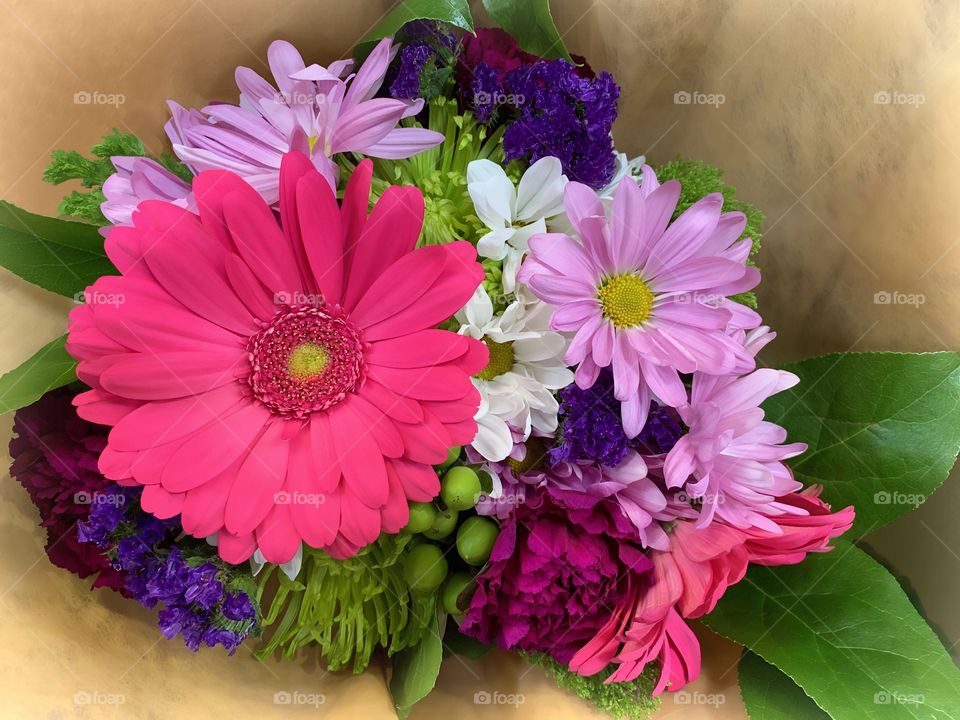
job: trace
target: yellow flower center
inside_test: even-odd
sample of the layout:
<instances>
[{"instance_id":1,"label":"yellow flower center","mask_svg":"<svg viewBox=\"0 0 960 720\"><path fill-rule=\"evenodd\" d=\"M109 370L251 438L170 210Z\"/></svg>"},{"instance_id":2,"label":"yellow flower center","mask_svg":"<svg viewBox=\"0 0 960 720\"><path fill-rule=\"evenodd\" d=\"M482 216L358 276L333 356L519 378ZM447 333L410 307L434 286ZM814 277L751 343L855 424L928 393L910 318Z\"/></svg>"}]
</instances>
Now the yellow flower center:
<instances>
[{"instance_id":1,"label":"yellow flower center","mask_svg":"<svg viewBox=\"0 0 960 720\"><path fill-rule=\"evenodd\" d=\"M489 360L488 365L475 376L483 380L489 381L511 370L515 362L515 358L512 341L501 343L493 341L487 337L483 337L483 341L487 346L489 350Z\"/></svg>"},{"instance_id":2,"label":"yellow flower center","mask_svg":"<svg viewBox=\"0 0 960 720\"><path fill-rule=\"evenodd\" d=\"M639 326L649 318L653 308L654 296L647 284L639 276L628 274L612 276L604 280L599 287L597 296L601 303L603 314L618 328L626 328Z\"/></svg>"},{"instance_id":3,"label":"yellow flower center","mask_svg":"<svg viewBox=\"0 0 960 720\"><path fill-rule=\"evenodd\" d=\"M543 439L532 435L525 443L526 452L523 460L518 460L511 457L507 457L507 464L516 476L535 470L541 469L545 464L548 449Z\"/></svg>"},{"instance_id":4,"label":"yellow flower center","mask_svg":"<svg viewBox=\"0 0 960 720\"><path fill-rule=\"evenodd\" d=\"M292 350L287 358L287 367L290 374L298 380L307 380L320 376L326 368L329 360L329 356L325 348L315 343L306 342L299 345Z\"/></svg>"}]
</instances>

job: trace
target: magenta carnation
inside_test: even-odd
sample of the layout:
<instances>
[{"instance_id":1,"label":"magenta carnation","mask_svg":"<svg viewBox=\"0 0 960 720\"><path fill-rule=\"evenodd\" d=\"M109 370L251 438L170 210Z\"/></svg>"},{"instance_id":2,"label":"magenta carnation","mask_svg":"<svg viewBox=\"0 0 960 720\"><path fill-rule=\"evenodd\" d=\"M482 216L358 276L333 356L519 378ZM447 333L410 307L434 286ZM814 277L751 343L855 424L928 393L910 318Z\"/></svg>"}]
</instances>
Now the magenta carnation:
<instances>
[{"instance_id":1,"label":"magenta carnation","mask_svg":"<svg viewBox=\"0 0 960 720\"><path fill-rule=\"evenodd\" d=\"M119 576L99 549L89 544L78 542L76 522L88 516L92 496L110 484L97 469L98 456L107 443L106 430L80 418L71 403L74 393L65 387L48 393L32 404L17 411L14 418L14 437L10 440L9 451L13 461L10 474L23 485L40 514L41 525L47 532L45 549L52 563L84 578L99 572L93 587L106 586L119 590L124 586Z\"/></svg>"},{"instance_id":2,"label":"magenta carnation","mask_svg":"<svg viewBox=\"0 0 960 720\"><path fill-rule=\"evenodd\" d=\"M631 586L637 585L652 565L643 553L632 525L615 523L609 513L596 511L597 498L580 496L575 506L568 506L564 492L556 495L547 487L537 491L505 521L490 558L490 565L478 578L478 584L460 629L465 634L498 647L547 653L565 665L586 641L593 637L607 622L611 608L621 606Z\"/></svg>"}]
</instances>

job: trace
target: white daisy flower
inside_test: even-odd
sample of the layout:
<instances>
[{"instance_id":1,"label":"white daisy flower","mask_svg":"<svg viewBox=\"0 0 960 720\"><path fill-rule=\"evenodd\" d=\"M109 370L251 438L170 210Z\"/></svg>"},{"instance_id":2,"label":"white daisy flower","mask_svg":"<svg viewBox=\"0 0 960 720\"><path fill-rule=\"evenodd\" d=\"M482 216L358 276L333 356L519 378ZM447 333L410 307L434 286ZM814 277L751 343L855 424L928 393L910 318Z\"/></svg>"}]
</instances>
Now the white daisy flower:
<instances>
[{"instance_id":1,"label":"white daisy flower","mask_svg":"<svg viewBox=\"0 0 960 720\"><path fill-rule=\"evenodd\" d=\"M573 382L573 372L562 363L568 341L562 335L548 329L552 310L544 303L526 303L519 299L508 306L500 316L494 315L492 302L483 288L479 287L467 304L455 315L461 326L459 333L484 341L490 351L490 363L473 380L481 395L481 404L476 416L479 431L471 445L484 457L492 461L502 460L510 454L515 442L511 426L526 439L534 429L549 434L556 431L558 404L553 392Z\"/></svg>"},{"instance_id":2,"label":"white daisy flower","mask_svg":"<svg viewBox=\"0 0 960 720\"><path fill-rule=\"evenodd\" d=\"M527 242L530 236L547 231L547 220L563 213L563 192L568 180L563 174L560 160L554 157L543 157L526 170L516 188L501 166L489 160L477 160L470 162L467 168L468 189L478 217L491 230L476 244L479 256L503 261L503 285L506 292L514 292L516 274L527 248Z\"/></svg>"}]
</instances>

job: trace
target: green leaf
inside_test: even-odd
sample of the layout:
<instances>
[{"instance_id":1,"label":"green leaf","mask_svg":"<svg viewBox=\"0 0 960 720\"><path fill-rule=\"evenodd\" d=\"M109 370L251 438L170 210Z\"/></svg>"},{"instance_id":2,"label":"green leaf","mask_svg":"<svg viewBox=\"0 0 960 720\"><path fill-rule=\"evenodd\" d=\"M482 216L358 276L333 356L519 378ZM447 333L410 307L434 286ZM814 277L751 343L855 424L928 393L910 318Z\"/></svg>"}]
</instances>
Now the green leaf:
<instances>
[{"instance_id":1,"label":"green leaf","mask_svg":"<svg viewBox=\"0 0 960 720\"><path fill-rule=\"evenodd\" d=\"M755 654L746 650L739 663L738 670L741 695L748 714L751 720L830 720L828 715L821 710L790 678Z\"/></svg>"},{"instance_id":2,"label":"green leaf","mask_svg":"<svg viewBox=\"0 0 960 720\"><path fill-rule=\"evenodd\" d=\"M400 0L390 12L386 14L366 36L358 44L370 43L395 34L405 24L414 20L438 20L460 28L469 32L473 32L473 21L467 0Z\"/></svg>"},{"instance_id":3,"label":"green leaf","mask_svg":"<svg viewBox=\"0 0 960 720\"><path fill-rule=\"evenodd\" d=\"M522 49L534 55L548 59L562 58L573 62L558 32L551 13L549 0L483 0L483 4L494 21L514 38Z\"/></svg>"},{"instance_id":4,"label":"green leaf","mask_svg":"<svg viewBox=\"0 0 960 720\"><path fill-rule=\"evenodd\" d=\"M452 655L456 655L466 657L470 659L477 659L483 656L493 648L481 642L460 632L455 623L449 623L443 641L443 656L448 657Z\"/></svg>"},{"instance_id":5,"label":"green leaf","mask_svg":"<svg viewBox=\"0 0 960 720\"><path fill-rule=\"evenodd\" d=\"M67 384L77 379L75 370L77 362L64 349L66 334L50 342L17 368L0 377L0 413L5 413L28 405L40 398L44 393Z\"/></svg>"},{"instance_id":6,"label":"green leaf","mask_svg":"<svg viewBox=\"0 0 960 720\"><path fill-rule=\"evenodd\" d=\"M769 421L785 426L791 440L809 443L809 451L790 462L797 479L805 484L820 483L825 487L823 498L835 507L856 506L856 521L850 537L858 537L913 510L944 481L954 464L960 447L960 352L917 353L856 353L834 354L795 363L783 368L800 376L800 384L769 399L764 406Z\"/></svg>"},{"instance_id":7,"label":"green leaf","mask_svg":"<svg viewBox=\"0 0 960 720\"><path fill-rule=\"evenodd\" d=\"M919 720L954 720L960 717L960 673L934 633L921 618L895 580L882 566L847 541L840 540L832 553L812 554L800 565L772 568L753 566L743 581L729 589L714 611L703 619L709 628L749 648L792 678L833 720L876 720L913 718Z\"/></svg>"},{"instance_id":8,"label":"green leaf","mask_svg":"<svg viewBox=\"0 0 960 720\"><path fill-rule=\"evenodd\" d=\"M418 644L393 656L392 660L393 672L390 683L390 690L399 718L405 718L412 707L434 689L439 673L443 655L443 646L442 639L447 618L438 613L429 629Z\"/></svg>"},{"instance_id":9,"label":"green leaf","mask_svg":"<svg viewBox=\"0 0 960 720\"><path fill-rule=\"evenodd\" d=\"M75 297L100 276L116 274L116 270L105 254L102 238L95 227L86 223L72 222L29 213L5 201L0 201L0 264L24 279L45 289L70 297Z\"/></svg>"}]
</instances>

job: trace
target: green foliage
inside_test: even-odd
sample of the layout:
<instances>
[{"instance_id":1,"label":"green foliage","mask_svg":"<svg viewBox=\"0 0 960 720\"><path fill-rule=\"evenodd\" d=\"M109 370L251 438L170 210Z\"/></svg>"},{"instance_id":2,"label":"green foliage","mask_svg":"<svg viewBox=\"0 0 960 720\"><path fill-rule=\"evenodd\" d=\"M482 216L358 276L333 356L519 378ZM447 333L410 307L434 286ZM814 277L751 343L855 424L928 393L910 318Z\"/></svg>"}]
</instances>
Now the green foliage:
<instances>
[{"instance_id":1,"label":"green foliage","mask_svg":"<svg viewBox=\"0 0 960 720\"><path fill-rule=\"evenodd\" d=\"M892 576L864 552L844 540L836 540L833 553L811 554L799 565L770 568L753 565L743 581L729 588L715 610L703 619L711 629L747 647L791 677L833 720L894 719L952 720L960 716L960 671Z\"/></svg>"},{"instance_id":2,"label":"green foliage","mask_svg":"<svg viewBox=\"0 0 960 720\"><path fill-rule=\"evenodd\" d=\"M585 677L571 671L546 654L531 654L526 657L534 664L541 666L560 688L570 691L618 720L646 720L660 707L660 701L651 695L660 671L659 665L651 664L633 681L605 684L604 681L609 673L603 672L591 676Z\"/></svg>"},{"instance_id":3,"label":"green foliage","mask_svg":"<svg viewBox=\"0 0 960 720\"><path fill-rule=\"evenodd\" d=\"M99 277L117 273L103 250L103 240L96 228L88 224L69 221L32 214L4 201L0 201L0 265L28 281L43 288L68 297L75 297Z\"/></svg>"},{"instance_id":4,"label":"green foliage","mask_svg":"<svg viewBox=\"0 0 960 720\"><path fill-rule=\"evenodd\" d=\"M392 663L393 671L390 683L390 690L398 715L401 719L406 718L414 704L425 697L434 689L439 673L443 655L442 639L447 617L442 613L435 613L429 620L428 628L418 643L402 651L395 656Z\"/></svg>"},{"instance_id":5,"label":"green foliage","mask_svg":"<svg viewBox=\"0 0 960 720\"><path fill-rule=\"evenodd\" d=\"M960 449L960 353L946 352L916 354L882 352L832 354L784 366L800 378L800 384L769 399L764 405L768 420L786 427L791 440L809 443L808 451L789 462L797 479L805 484L823 484L825 500L837 507L855 505L857 518L851 536L858 537L909 512L926 499L948 476Z\"/></svg>"},{"instance_id":6,"label":"green foliage","mask_svg":"<svg viewBox=\"0 0 960 720\"><path fill-rule=\"evenodd\" d=\"M747 219L747 223L741 238L749 238L752 242L751 257L757 253L761 247L762 227L765 217L761 210L751 204L736 198L736 188L723 181L723 170L698 160L677 157L656 169L658 179L662 182L673 179L679 180L681 187L681 194L673 219L677 217L694 203L708 194L719 192L723 195L724 200L722 208L723 212L743 212ZM757 308L756 297L752 291L731 298L753 308Z\"/></svg>"},{"instance_id":7,"label":"green foliage","mask_svg":"<svg viewBox=\"0 0 960 720\"><path fill-rule=\"evenodd\" d=\"M739 684L744 705L751 720L829 720L829 716L820 709L790 678L755 654L746 650L741 657L738 667Z\"/></svg>"},{"instance_id":8,"label":"green foliage","mask_svg":"<svg viewBox=\"0 0 960 720\"><path fill-rule=\"evenodd\" d=\"M389 656L416 645L424 635L435 612L436 596L411 596L403 572L402 554L412 540L412 535L384 535L349 559L337 560L323 552L305 546L301 571L295 581L291 581L273 565L268 565L258 577L258 599L265 609L264 628L272 628L268 642L257 653L260 658L270 657L278 649L288 658L293 658L299 649L317 645L330 670L338 670L351 665L353 672L360 673L367 667L375 650L383 647ZM268 600L268 590L273 590L273 596Z\"/></svg>"},{"instance_id":9,"label":"green foliage","mask_svg":"<svg viewBox=\"0 0 960 720\"><path fill-rule=\"evenodd\" d=\"M550 9L550 0L483 0L483 5L497 25L508 32L517 42L522 49L534 55L548 59L562 58L572 61L554 22Z\"/></svg>"},{"instance_id":10,"label":"green foliage","mask_svg":"<svg viewBox=\"0 0 960 720\"><path fill-rule=\"evenodd\" d=\"M404 24L416 20L437 20L473 33L473 20L467 0L404 0L399 3L379 21L361 41L361 44L368 44L396 34Z\"/></svg>"},{"instance_id":11,"label":"green foliage","mask_svg":"<svg viewBox=\"0 0 960 720\"><path fill-rule=\"evenodd\" d=\"M55 185L77 179L86 191L74 191L63 199L58 209L59 214L83 220L101 226L109 224L100 211L100 204L105 200L101 185L116 171L110 159L115 156L135 156L150 157L182 179L189 181L191 175L188 169L173 156L165 152L158 156L148 154L143 144L135 135L114 129L112 133L104 136L101 141L91 148L91 157L86 157L74 150L53 150L51 163L44 170L43 180Z\"/></svg>"},{"instance_id":12,"label":"green foliage","mask_svg":"<svg viewBox=\"0 0 960 720\"><path fill-rule=\"evenodd\" d=\"M0 413L4 413L24 407L34 402L47 392L76 380L76 362L64 349L65 335L50 342L17 368L0 377Z\"/></svg>"}]
</instances>

